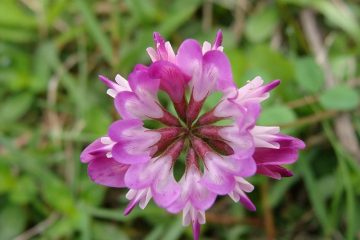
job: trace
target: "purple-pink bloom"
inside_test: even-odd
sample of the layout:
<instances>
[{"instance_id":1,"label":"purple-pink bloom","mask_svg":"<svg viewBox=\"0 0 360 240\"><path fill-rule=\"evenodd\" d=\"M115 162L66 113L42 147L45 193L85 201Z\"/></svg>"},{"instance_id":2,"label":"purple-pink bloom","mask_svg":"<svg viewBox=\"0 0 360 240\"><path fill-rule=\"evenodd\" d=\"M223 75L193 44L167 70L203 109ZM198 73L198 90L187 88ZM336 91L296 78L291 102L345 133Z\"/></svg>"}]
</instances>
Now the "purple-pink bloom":
<instances>
[{"instance_id":1,"label":"purple-pink bloom","mask_svg":"<svg viewBox=\"0 0 360 240\"><path fill-rule=\"evenodd\" d=\"M151 199L160 207L174 214L182 212L184 226L192 224L194 239L199 239L200 225L206 223L205 213L214 203L218 196L229 195L235 202L239 202L252 211L257 210L247 194L253 191L254 186L246 179L256 174L260 174L276 179L292 176L292 172L282 166L294 163L297 159L299 150L306 146L300 139L281 134L278 126L257 126L256 122L261 110L261 102L269 98L269 92L279 84L279 79L266 84L260 77L256 77L241 88L237 88L233 80L230 62L223 52L221 31L219 31L213 44L206 42L202 45L193 39L184 40L176 53L169 42L165 41L158 33L154 33L155 48L146 48L152 62L149 66L137 65L127 79L117 75L114 82L101 75L100 79L109 88L107 92L114 100L114 105L121 118L110 125L106 135L96 140L83 151L80 157L82 162L88 164L88 174L94 182L111 187L125 188L130 189L126 195L129 203L124 212L126 216L138 204L143 210ZM205 100L215 92L223 93L221 100L207 112L202 111ZM165 92L174 106L172 111L161 105L157 95L161 91ZM145 128L145 120L157 121L160 127L156 129ZM179 165L185 166L180 178L175 178L174 172Z\"/></svg>"}]
</instances>

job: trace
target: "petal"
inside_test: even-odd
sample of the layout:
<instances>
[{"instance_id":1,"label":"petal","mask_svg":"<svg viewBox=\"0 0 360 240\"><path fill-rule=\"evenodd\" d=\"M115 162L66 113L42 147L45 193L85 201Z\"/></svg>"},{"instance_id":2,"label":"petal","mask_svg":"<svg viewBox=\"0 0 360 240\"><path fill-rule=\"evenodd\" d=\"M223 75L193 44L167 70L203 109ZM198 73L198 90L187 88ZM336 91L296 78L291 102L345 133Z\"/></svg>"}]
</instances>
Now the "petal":
<instances>
[{"instance_id":1,"label":"petal","mask_svg":"<svg viewBox=\"0 0 360 240\"><path fill-rule=\"evenodd\" d=\"M181 190L179 185L176 181L169 167L164 166L160 173L160 176L155 179L151 188L154 200L159 206L164 208L168 206L172 203L180 196ZM168 166L170 167L171 165Z\"/></svg>"},{"instance_id":2,"label":"petal","mask_svg":"<svg viewBox=\"0 0 360 240\"><path fill-rule=\"evenodd\" d=\"M184 73L189 76L193 76L194 74L195 69L200 67L202 63L202 58L203 56L201 47L197 41L190 39L188 39L183 42L179 48L176 58L177 62L177 64Z\"/></svg>"},{"instance_id":3,"label":"petal","mask_svg":"<svg viewBox=\"0 0 360 240\"><path fill-rule=\"evenodd\" d=\"M199 168L198 170L193 164L187 171L185 176L184 176L186 183L183 185L187 188L188 188L190 203L196 208L202 210L206 210L211 207L214 203L217 195L206 188L204 188L200 182L201 177Z\"/></svg>"},{"instance_id":4,"label":"petal","mask_svg":"<svg viewBox=\"0 0 360 240\"><path fill-rule=\"evenodd\" d=\"M199 240L200 234L200 230L201 226L199 222L197 221L193 221L192 225L193 237L194 240Z\"/></svg>"},{"instance_id":5,"label":"petal","mask_svg":"<svg viewBox=\"0 0 360 240\"><path fill-rule=\"evenodd\" d=\"M138 200L137 202L134 198L133 200L131 200L125 209L123 214L125 215L123 216L126 216L131 213L131 212L135 207L138 202Z\"/></svg>"},{"instance_id":6,"label":"petal","mask_svg":"<svg viewBox=\"0 0 360 240\"><path fill-rule=\"evenodd\" d=\"M278 165L258 165L257 168L257 173L260 174L276 179L281 179L281 177L289 177L293 176L293 173L289 170Z\"/></svg>"},{"instance_id":7,"label":"petal","mask_svg":"<svg viewBox=\"0 0 360 240\"><path fill-rule=\"evenodd\" d=\"M265 148L256 148L255 151L254 155L254 159L255 159L257 164L270 165L293 164L297 159L298 157L298 152L296 149L286 148L275 149Z\"/></svg>"},{"instance_id":8,"label":"petal","mask_svg":"<svg viewBox=\"0 0 360 240\"><path fill-rule=\"evenodd\" d=\"M99 79L108 87L115 90L118 90L119 86L114 82L110 80L106 77L102 75L99 75Z\"/></svg>"},{"instance_id":9,"label":"petal","mask_svg":"<svg viewBox=\"0 0 360 240\"><path fill-rule=\"evenodd\" d=\"M280 144L274 140L278 139L277 135L280 131L280 128L276 126L272 127L273 126L255 126L254 128L250 130L250 131L254 138L254 142L256 147L274 148L276 149L280 148Z\"/></svg>"},{"instance_id":10,"label":"petal","mask_svg":"<svg viewBox=\"0 0 360 240\"><path fill-rule=\"evenodd\" d=\"M235 87L232 76L231 64L225 54L219 51L215 50L206 53L203 58L203 76L208 76L207 72L212 71L211 69L216 69L217 77L215 81L216 90L223 91L225 92L226 89L233 87Z\"/></svg>"},{"instance_id":11,"label":"petal","mask_svg":"<svg viewBox=\"0 0 360 240\"><path fill-rule=\"evenodd\" d=\"M216 117L223 118L234 117L243 116L245 113L245 108L232 101L230 101L226 99L224 99L216 106L214 110L214 114Z\"/></svg>"},{"instance_id":12,"label":"petal","mask_svg":"<svg viewBox=\"0 0 360 240\"><path fill-rule=\"evenodd\" d=\"M118 74L117 74L115 78L116 83L117 81L118 86L122 88L122 91L130 91L131 89L128 82L125 78Z\"/></svg>"},{"instance_id":13,"label":"petal","mask_svg":"<svg viewBox=\"0 0 360 240\"><path fill-rule=\"evenodd\" d=\"M274 165L289 164L293 163L297 160L298 156L298 150L304 148L305 144L299 139L284 135L277 135L277 139L275 141L280 145L279 149L267 148L263 148L263 147L255 149L254 158L257 164Z\"/></svg>"},{"instance_id":14,"label":"petal","mask_svg":"<svg viewBox=\"0 0 360 240\"><path fill-rule=\"evenodd\" d=\"M125 91L118 94L115 99L115 106L118 112L122 117L124 119L129 119L138 118L142 119L153 118L160 118L163 116L163 112L157 103L152 99L146 99L146 101L143 101L137 97L137 95L132 92Z\"/></svg>"},{"instance_id":15,"label":"petal","mask_svg":"<svg viewBox=\"0 0 360 240\"><path fill-rule=\"evenodd\" d=\"M165 61L158 61L154 63L150 66L149 74L152 78L156 79L160 79L160 88L166 92L174 102L178 102L182 101L185 92L186 83L191 79L182 73L182 72L175 64Z\"/></svg>"},{"instance_id":16,"label":"petal","mask_svg":"<svg viewBox=\"0 0 360 240\"><path fill-rule=\"evenodd\" d=\"M108 135L109 133L109 136L112 140L117 142L119 141L123 141L124 139L124 131L126 130L130 131L129 130L141 128L142 128L143 124L143 123L141 120L137 119L126 119L124 120L119 120L110 125Z\"/></svg>"},{"instance_id":17,"label":"petal","mask_svg":"<svg viewBox=\"0 0 360 240\"><path fill-rule=\"evenodd\" d=\"M128 168L128 165L121 164L114 160L110 158L100 158L102 159L97 159L90 162L88 168L88 173L92 181L93 181L99 184L111 187L125 187L124 178L124 176Z\"/></svg>"},{"instance_id":18,"label":"petal","mask_svg":"<svg viewBox=\"0 0 360 240\"><path fill-rule=\"evenodd\" d=\"M254 146L253 137L246 131L241 131L237 125L234 125L230 127L224 127L223 129L219 130L219 134L224 140L228 141L228 143L234 151L236 156L240 156L243 158L252 156L254 151Z\"/></svg>"},{"instance_id":19,"label":"petal","mask_svg":"<svg viewBox=\"0 0 360 240\"><path fill-rule=\"evenodd\" d=\"M158 159L153 159L150 161L146 163L138 164L131 165L125 175L125 182L126 186L130 188L139 189L147 187L151 185L156 177L157 177L160 170L166 166L166 163L171 163L171 158L166 156L167 157L156 158Z\"/></svg>"},{"instance_id":20,"label":"petal","mask_svg":"<svg viewBox=\"0 0 360 240\"><path fill-rule=\"evenodd\" d=\"M254 127L259 116L261 111L261 107L260 104L256 103L252 103L248 102L250 103L244 103L242 106L243 109L245 109L245 111L244 115L241 116L236 118L235 120L237 123L241 128L240 129L244 130L248 130L253 128Z\"/></svg>"},{"instance_id":21,"label":"petal","mask_svg":"<svg viewBox=\"0 0 360 240\"><path fill-rule=\"evenodd\" d=\"M209 51L210 51L212 47L211 44L212 43L210 43L206 41L205 41L202 46L202 53L204 54Z\"/></svg>"},{"instance_id":22,"label":"petal","mask_svg":"<svg viewBox=\"0 0 360 240\"><path fill-rule=\"evenodd\" d=\"M280 80L275 80L265 85L263 85L263 80L261 77L257 76L251 81L250 81L244 86L238 89L238 94L235 100L238 104L243 104L247 102L259 103L263 101L269 97L269 91L271 90L280 84Z\"/></svg>"},{"instance_id":23,"label":"petal","mask_svg":"<svg viewBox=\"0 0 360 240\"><path fill-rule=\"evenodd\" d=\"M248 158L244 158L241 160L241 164L238 165L242 166L239 168L241 169L238 173L239 176L245 177L249 177L255 174L257 169L257 165L255 160L251 157L246 157Z\"/></svg>"},{"instance_id":24,"label":"petal","mask_svg":"<svg viewBox=\"0 0 360 240\"><path fill-rule=\"evenodd\" d=\"M135 94L135 93L127 91L126 91L119 93L115 98L114 104L117 111L123 119L129 119L141 117L144 114L141 112L132 111L135 110L128 107L132 105L132 106L136 105L141 107L141 104Z\"/></svg>"},{"instance_id":25,"label":"petal","mask_svg":"<svg viewBox=\"0 0 360 240\"><path fill-rule=\"evenodd\" d=\"M256 211L256 207L246 194L243 192L242 192L238 195L240 195L240 199L239 200L248 210L252 211Z\"/></svg>"},{"instance_id":26,"label":"petal","mask_svg":"<svg viewBox=\"0 0 360 240\"><path fill-rule=\"evenodd\" d=\"M216 199L217 196L218 195L214 193L205 188L200 184L194 184L194 188L191 193L190 198L190 200L193 206L197 208L202 210L206 210L210 208L214 203Z\"/></svg>"},{"instance_id":27,"label":"petal","mask_svg":"<svg viewBox=\"0 0 360 240\"><path fill-rule=\"evenodd\" d=\"M133 164L135 165L131 165L126 173L124 178L125 184L128 188L135 189L141 189L150 186L154 177L151 172L147 170L147 164Z\"/></svg>"},{"instance_id":28,"label":"petal","mask_svg":"<svg viewBox=\"0 0 360 240\"><path fill-rule=\"evenodd\" d=\"M222 46L223 37L221 29L220 31L219 29L216 35L216 37L213 44L213 48L216 49L217 49Z\"/></svg>"},{"instance_id":29,"label":"petal","mask_svg":"<svg viewBox=\"0 0 360 240\"><path fill-rule=\"evenodd\" d=\"M261 89L262 93L265 93L270 91L279 85L282 82L279 80L274 80L269 83L264 85L264 87L263 85Z\"/></svg>"},{"instance_id":30,"label":"petal","mask_svg":"<svg viewBox=\"0 0 360 240\"><path fill-rule=\"evenodd\" d=\"M98 138L84 149L81 154L80 157L81 162L86 163L90 162L90 161L94 160L99 157L99 153L104 156L106 153L107 152L106 145L101 142L101 138Z\"/></svg>"},{"instance_id":31,"label":"petal","mask_svg":"<svg viewBox=\"0 0 360 240\"><path fill-rule=\"evenodd\" d=\"M225 172L220 168L212 161L207 160L206 163L206 168L204 172L204 174L201 180L200 179L201 184L207 188L211 191L220 195L225 195L232 191L235 185L235 181L233 176Z\"/></svg>"},{"instance_id":32,"label":"petal","mask_svg":"<svg viewBox=\"0 0 360 240\"><path fill-rule=\"evenodd\" d=\"M128 78L131 89L140 97L141 94L145 91L152 95L156 95L159 88L159 84L160 84L159 80L154 79L150 77L149 72L149 68L145 66L141 65L137 65L134 71L130 74Z\"/></svg>"},{"instance_id":33,"label":"petal","mask_svg":"<svg viewBox=\"0 0 360 240\"><path fill-rule=\"evenodd\" d=\"M99 74L99 79L106 85L110 88L108 90L107 92L111 97L115 98L118 93L123 91L127 91L131 90L129 86L128 81L124 78L122 77L118 74L115 79L116 81L116 83L110 80L104 76L100 75Z\"/></svg>"},{"instance_id":34,"label":"petal","mask_svg":"<svg viewBox=\"0 0 360 240\"><path fill-rule=\"evenodd\" d=\"M149 46L146 50L152 62L154 62L158 60L158 56L156 50L154 48L150 47Z\"/></svg>"},{"instance_id":35,"label":"petal","mask_svg":"<svg viewBox=\"0 0 360 240\"><path fill-rule=\"evenodd\" d=\"M135 164L148 162L151 158L149 154L149 152L145 152L136 154L129 153L128 148L128 143L124 142L117 142L113 147L111 152L114 159L119 162L121 163L128 164Z\"/></svg>"}]
</instances>

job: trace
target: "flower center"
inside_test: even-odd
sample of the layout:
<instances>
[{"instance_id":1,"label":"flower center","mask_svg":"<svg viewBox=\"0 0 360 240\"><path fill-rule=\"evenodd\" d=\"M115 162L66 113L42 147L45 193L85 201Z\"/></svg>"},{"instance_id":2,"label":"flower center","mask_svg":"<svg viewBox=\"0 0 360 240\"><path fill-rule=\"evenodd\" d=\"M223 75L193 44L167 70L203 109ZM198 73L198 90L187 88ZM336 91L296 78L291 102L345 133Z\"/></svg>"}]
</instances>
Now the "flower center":
<instances>
[{"instance_id":1,"label":"flower center","mask_svg":"<svg viewBox=\"0 0 360 240\"><path fill-rule=\"evenodd\" d=\"M191 96L189 102L184 97L184 102L182 102L182 109L186 108L186 114L182 112L177 111L177 117L161 106L164 112L164 116L160 119L155 119L168 126L162 128L151 130L161 134L160 140L155 144L156 149L152 155L152 157L160 157L164 155L170 155L173 160L173 165L178 164L177 158L178 159L185 164L185 170L193 164L200 171L205 165L205 155L210 152L225 156L232 155L234 151L226 137L223 131L227 128L232 126L230 125L220 126L214 124L226 118L219 118L214 115L214 108L200 116L200 112L204 104L206 97L201 101L195 101ZM179 103L174 103L175 109L179 109ZM182 151L186 153L186 155L181 155Z\"/></svg>"}]
</instances>

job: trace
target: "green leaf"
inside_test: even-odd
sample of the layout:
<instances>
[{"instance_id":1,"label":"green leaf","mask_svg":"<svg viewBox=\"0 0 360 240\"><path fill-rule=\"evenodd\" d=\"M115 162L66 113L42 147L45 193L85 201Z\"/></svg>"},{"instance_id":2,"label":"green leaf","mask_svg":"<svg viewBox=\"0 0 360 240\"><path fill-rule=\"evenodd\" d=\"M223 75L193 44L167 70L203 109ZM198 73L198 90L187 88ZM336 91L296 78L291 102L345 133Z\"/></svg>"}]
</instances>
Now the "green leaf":
<instances>
[{"instance_id":1,"label":"green leaf","mask_svg":"<svg viewBox=\"0 0 360 240\"><path fill-rule=\"evenodd\" d=\"M316 63L313 58L309 57L306 57L302 58L296 59L295 64L295 78L298 83L301 87L307 91L314 93L319 91L323 85L324 81L324 78L323 73L319 66Z\"/></svg>"},{"instance_id":2,"label":"green leaf","mask_svg":"<svg viewBox=\"0 0 360 240\"><path fill-rule=\"evenodd\" d=\"M48 62L43 60L46 59L46 55L49 53L45 50L48 49L45 47L46 45L41 44L36 51L35 55L34 56L34 75L35 75L31 80L31 87L33 91L38 92L46 90L47 85L50 78L51 70L50 66Z\"/></svg>"},{"instance_id":3,"label":"green leaf","mask_svg":"<svg viewBox=\"0 0 360 240\"><path fill-rule=\"evenodd\" d=\"M275 29L278 24L279 20L278 14L275 8L271 7L266 7L256 13L251 15L246 23L245 30L245 35L250 41L255 42L261 42L269 38L273 33Z\"/></svg>"},{"instance_id":4,"label":"green leaf","mask_svg":"<svg viewBox=\"0 0 360 240\"><path fill-rule=\"evenodd\" d=\"M295 121L296 120L296 116L295 112L286 106L284 105L276 105L267 108L263 111L260 117L259 122L260 125L277 125L284 124Z\"/></svg>"},{"instance_id":5,"label":"green leaf","mask_svg":"<svg viewBox=\"0 0 360 240\"><path fill-rule=\"evenodd\" d=\"M73 220L69 218L62 218L60 219L59 219L45 231L43 235L44 237L44 239L71 239L71 235L74 230L74 224L75 224Z\"/></svg>"},{"instance_id":6,"label":"green leaf","mask_svg":"<svg viewBox=\"0 0 360 240\"><path fill-rule=\"evenodd\" d=\"M336 2L325 0L279 0L280 3L293 4L304 7L309 7L314 9L318 11L325 16L328 22L335 26L340 28L352 37L355 41L359 41L360 35L360 27L359 22L354 13L353 9L348 5L340 3L338 5Z\"/></svg>"},{"instance_id":7,"label":"green leaf","mask_svg":"<svg viewBox=\"0 0 360 240\"><path fill-rule=\"evenodd\" d=\"M6 205L6 207L0 211L0 239L4 240L8 240L12 239L21 233L25 229L26 225L27 218L26 214L23 210L23 209L18 206L12 205Z\"/></svg>"},{"instance_id":8,"label":"green leaf","mask_svg":"<svg viewBox=\"0 0 360 240\"><path fill-rule=\"evenodd\" d=\"M155 19L156 14L157 12L153 1L130 0L129 0L126 0L126 3L129 8L131 12L136 18L142 22L147 23L148 23Z\"/></svg>"},{"instance_id":9,"label":"green leaf","mask_svg":"<svg viewBox=\"0 0 360 240\"><path fill-rule=\"evenodd\" d=\"M319 191L317 182L314 176L314 174L310 167L309 161L313 155L314 154L310 155L304 155L307 157L302 158L297 164L298 168L302 175L308 195L308 197L314 210L315 214L319 221L322 227L324 232L327 233L329 232L329 228L331 225L331 220L328 216L325 205L324 198L321 194L321 192Z\"/></svg>"},{"instance_id":10,"label":"green leaf","mask_svg":"<svg viewBox=\"0 0 360 240\"><path fill-rule=\"evenodd\" d=\"M117 224L112 224L108 223L106 224L98 221L94 223L91 230L93 231L93 239L99 240L118 239L127 240L131 239L121 230Z\"/></svg>"},{"instance_id":11,"label":"green leaf","mask_svg":"<svg viewBox=\"0 0 360 240\"><path fill-rule=\"evenodd\" d=\"M88 132L94 133L100 135L106 132L107 127L111 122L111 117L109 113L104 111L104 110L97 107L88 110L85 115L86 123L86 127L84 130Z\"/></svg>"},{"instance_id":12,"label":"green leaf","mask_svg":"<svg viewBox=\"0 0 360 240\"><path fill-rule=\"evenodd\" d=\"M320 98L320 102L322 106L326 109L333 110L348 110L355 109L359 104L359 97L356 91L347 86L342 85L338 85L333 88L330 89L321 94Z\"/></svg>"},{"instance_id":13,"label":"green leaf","mask_svg":"<svg viewBox=\"0 0 360 240\"><path fill-rule=\"evenodd\" d=\"M26 8L21 6L21 4L16 2L16 1L7 0L3 0L1 1L0 2L0 25L3 25L27 28L35 28L37 24L36 20L35 15L30 15L26 10Z\"/></svg>"},{"instance_id":14,"label":"green leaf","mask_svg":"<svg viewBox=\"0 0 360 240\"><path fill-rule=\"evenodd\" d=\"M188 21L190 17L194 14L199 5L200 1L196 0L183 0L185 1L181 1L181 5L174 5L174 9L168 14L168 16L162 23L158 28L160 33L166 37L167 36L176 31L176 29L187 21ZM186 7L183 6L186 4Z\"/></svg>"},{"instance_id":15,"label":"green leaf","mask_svg":"<svg viewBox=\"0 0 360 240\"><path fill-rule=\"evenodd\" d=\"M239 86L244 83L240 81L244 75L246 71L247 63L247 59L244 53L236 48L230 48L232 49L225 48L225 52L227 55L231 63L232 67L233 78L234 80L238 85Z\"/></svg>"},{"instance_id":16,"label":"green leaf","mask_svg":"<svg viewBox=\"0 0 360 240\"><path fill-rule=\"evenodd\" d=\"M275 184L271 187L271 191L269 195L269 202L271 207L273 208L277 207L277 205L281 203L281 201L284 197L285 193L296 183L299 181L299 177L300 176L296 175L290 178L285 178L280 181L273 183Z\"/></svg>"},{"instance_id":17,"label":"green leaf","mask_svg":"<svg viewBox=\"0 0 360 240\"><path fill-rule=\"evenodd\" d=\"M17 180L15 187L12 189L10 197L11 201L18 204L25 204L29 202L36 197L37 188L35 184L33 179L26 175L24 176Z\"/></svg>"},{"instance_id":18,"label":"green leaf","mask_svg":"<svg viewBox=\"0 0 360 240\"><path fill-rule=\"evenodd\" d=\"M0 26L0 39L11 42L20 43L24 43L33 41L37 37L36 33L32 31L7 27Z\"/></svg>"},{"instance_id":19,"label":"green leaf","mask_svg":"<svg viewBox=\"0 0 360 240\"><path fill-rule=\"evenodd\" d=\"M73 216L76 214L75 203L74 205L74 200L70 191L70 189L66 186L64 182L63 182L55 176L52 175L48 173L48 174L44 175L45 180L42 183L42 188L43 196L47 203L48 204L57 210L68 215Z\"/></svg>"},{"instance_id":20,"label":"green leaf","mask_svg":"<svg viewBox=\"0 0 360 240\"><path fill-rule=\"evenodd\" d=\"M269 46L265 45L256 45L256 46L249 48L246 53L246 57L248 65L248 69L253 70L253 69L260 70L269 74L270 79L268 80L275 79L280 79L283 81L282 84L283 85L292 80L294 73L293 64L285 56L278 52L273 50Z\"/></svg>"},{"instance_id":21,"label":"green leaf","mask_svg":"<svg viewBox=\"0 0 360 240\"><path fill-rule=\"evenodd\" d=\"M16 180L14 176L12 175L11 170L8 165L4 164L0 164L0 193L3 193L8 191L12 189L16 184Z\"/></svg>"},{"instance_id":22,"label":"green leaf","mask_svg":"<svg viewBox=\"0 0 360 240\"><path fill-rule=\"evenodd\" d=\"M159 225L151 231L146 237L144 240L155 240L160 239L163 234L164 230L164 225Z\"/></svg>"},{"instance_id":23,"label":"green leaf","mask_svg":"<svg viewBox=\"0 0 360 240\"><path fill-rule=\"evenodd\" d=\"M184 231L184 227L182 225L181 220L178 216L172 223L169 227L167 231L165 233L163 238L161 239L171 240L175 240L179 239L179 238L183 232Z\"/></svg>"},{"instance_id":24,"label":"green leaf","mask_svg":"<svg viewBox=\"0 0 360 240\"><path fill-rule=\"evenodd\" d=\"M0 109L0 117L1 115L0 122L2 124L11 122L15 121L25 114L31 106L33 97L31 94L27 93L22 93L17 95L11 96L8 98L1 104Z\"/></svg>"},{"instance_id":25,"label":"green leaf","mask_svg":"<svg viewBox=\"0 0 360 240\"><path fill-rule=\"evenodd\" d=\"M89 32L94 39L100 47L100 48L103 53L105 59L110 63L112 62L112 47L110 42L107 36L106 36L98 22L96 17L88 5L89 3L88 1L80 0L76 0L76 1L78 8L79 12L80 11L84 18L86 27L88 28Z\"/></svg>"}]
</instances>

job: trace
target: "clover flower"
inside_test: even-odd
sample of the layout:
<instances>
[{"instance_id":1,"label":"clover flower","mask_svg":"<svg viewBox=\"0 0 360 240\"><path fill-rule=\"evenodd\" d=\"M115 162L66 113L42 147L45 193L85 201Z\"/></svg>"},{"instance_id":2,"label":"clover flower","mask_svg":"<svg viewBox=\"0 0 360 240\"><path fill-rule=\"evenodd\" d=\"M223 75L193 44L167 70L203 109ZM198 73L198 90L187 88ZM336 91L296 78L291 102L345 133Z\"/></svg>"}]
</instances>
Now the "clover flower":
<instances>
[{"instance_id":1,"label":"clover flower","mask_svg":"<svg viewBox=\"0 0 360 240\"><path fill-rule=\"evenodd\" d=\"M258 76L239 89L235 86L229 61L223 52L222 41L222 34L219 30L213 44L206 42L201 46L197 41L190 39L184 41L175 53L170 43L165 41L158 33L154 33L155 48L148 47L147 51L152 61L149 66L137 65L127 79L117 75L114 82L101 75L100 78L109 88L107 92L114 100L115 107L121 118L110 126L107 135L96 140L81 153L81 161L88 164L88 174L94 182L111 187L125 188L129 189L126 198L130 201L123 214L127 215L138 204L143 210L151 199L160 207L173 214L182 212L184 225L192 224L194 239L199 239L200 225L205 223L205 213L214 203L218 196L229 195L235 202L239 202L253 212L256 208L246 193L253 191L254 186L246 180L250 176L261 174L277 179L293 175L282 165L294 163L298 157L298 150L305 146L302 141L293 137L281 134L277 126L257 126L256 122L261 110L260 103L269 97L269 92L280 83L278 79L267 84ZM202 109L207 98L215 92L220 92L222 96L218 103L206 112ZM161 104L158 98L158 92L166 92L173 106L173 111ZM144 126L147 120L157 121L159 128L151 129ZM180 172L181 177L175 179L174 172Z\"/></svg>"}]
</instances>

